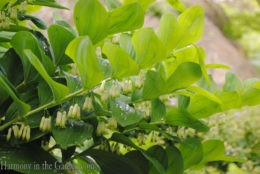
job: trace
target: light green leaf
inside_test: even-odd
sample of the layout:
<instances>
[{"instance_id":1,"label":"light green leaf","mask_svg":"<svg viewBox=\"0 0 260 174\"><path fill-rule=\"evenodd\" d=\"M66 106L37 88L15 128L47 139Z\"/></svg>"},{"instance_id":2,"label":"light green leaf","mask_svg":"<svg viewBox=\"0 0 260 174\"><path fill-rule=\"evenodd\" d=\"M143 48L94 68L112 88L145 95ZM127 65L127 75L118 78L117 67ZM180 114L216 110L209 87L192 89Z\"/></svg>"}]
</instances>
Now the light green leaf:
<instances>
[{"instance_id":1,"label":"light green leaf","mask_svg":"<svg viewBox=\"0 0 260 174\"><path fill-rule=\"evenodd\" d=\"M117 8L121 6L121 4L119 0L105 0L105 3L109 10L111 10Z\"/></svg>"},{"instance_id":2,"label":"light green leaf","mask_svg":"<svg viewBox=\"0 0 260 174\"><path fill-rule=\"evenodd\" d=\"M124 49L130 56L130 57L134 58L135 56L135 51L131 40L132 38L132 36L131 35L126 33L122 33L120 36L119 43L120 47Z\"/></svg>"},{"instance_id":3,"label":"light green leaf","mask_svg":"<svg viewBox=\"0 0 260 174\"><path fill-rule=\"evenodd\" d=\"M123 49L116 45L110 43L106 43L103 48L103 51L104 53L107 57L112 67L113 75L114 76L117 78L121 79L121 78L134 75L137 75L139 71L139 69L137 65L134 61Z\"/></svg>"},{"instance_id":4,"label":"light green leaf","mask_svg":"<svg viewBox=\"0 0 260 174\"><path fill-rule=\"evenodd\" d=\"M148 8L148 6L154 2L156 0L124 0L124 4L130 4L128 3L138 2L140 4L144 11Z\"/></svg>"},{"instance_id":5,"label":"light green leaf","mask_svg":"<svg viewBox=\"0 0 260 174\"><path fill-rule=\"evenodd\" d=\"M93 43L94 44L98 43L100 41L106 36L107 28L108 13L107 12L103 5L97 0L79 0L76 4L74 8L74 22L78 31L80 36L88 35Z\"/></svg>"},{"instance_id":6,"label":"light green leaf","mask_svg":"<svg viewBox=\"0 0 260 174\"><path fill-rule=\"evenodd\" d=\"M143 98L146 99L154 99L163 94L164 94L165 90L165 85L166 83L159 73L154 71L148 71L146 74L145 82L144 83L143 94Z\"/></svg>"},{"instance_id":7,"label":"light green leaf","mask_svg":"<svg viewBox=\"0 0 260 174\"><path fill-rule=\"evenodd\" d=\"M238 158L235 158L228 156L225 155L225 150L224 143L222 141L218 140L208 140L204 142L203 141L202 147L203 145L203 158L199 165L203 165L209 162L218 161L236 162L243 162L243 160Z\"/></svg>"},{"instance_id":8,"label":"light green leaf","mask_svg":"<svg viewBox=\"0 0 260 174\"><path fill-rule=\"evenodd\" d=\"M197 130L198 131L208 131L209 129L210 128L203 123L197 119L192 116L191 114L184 110L180 110L176 108L173 108L167 112L166 117L166 122L167 124L171 124L180 126L184 126L192 128Z\"/></svg>"},{"instance_id":9,"label":"light green leaf","mask_svg":"<svg viewBox=\"0 0 260 174\"><path fill-rule=\"evenodd\" d=\"M207 63L206 68L212 68L217 69L217 68L221 69L225 69L230 70L231 69L230 66L222 64L208 64Z\"/></svg>"},{"instance_id":10,"label":"light green leaf","mask_svg":"<svg viewBox=\"0 0 260 174\"><path fill-rule=\"evenodd\" d=\"M70 60L65 54L66 47L68 46L69 42L73 40L75 37L73 33L71 31L64 27L63 26L54 24L55 25L51 25L48 29L48 35L51 46L54 54L55 62L56 65L60 65L65 64L70 62Z\"/></svg>"},{"instance_id":11,"label":"light green leaf","mask_svg":"<svg viewBox=\"0 0 260 174\"><path fill-rule=\"evenodd\" d=\"M188 112L193 116L196 118L205 118L211 115L222 111L221 106L220 104L212 100L205 96L199 94L195 94L190 96L190 104L188 108Z\"/></svg>"},{"instance_id":12,"label":"light green leaf","mask_svg":"<svg viewBox=\"0 0 260 174\"><path fill-rule=\"evenodd\" d=\"M158 29L158 36L165 46L167 50L167 56L171 51L172 53L173 48L175 48L176 44L173 44L174 39L175 41L176 35L175 31L176 31L178 27L178 23L177 20L174 15L167 13L166 13L161 17Z\"/></svg>"},{"instance_id":13,"label":"light green leaf","mask_svg":"<svg viewBox=\"0 0 260 174\"><path fill-rule=\"evenodd\" d=\"M109 18L108 19L107 30L108 34L112 34L127 31L131 31L139 28L142 27L142 26L144 22L144 14L143 10L139 4L140 3L133 3L125 5L124 5L118 8L111 10L108 14Z\"/></svg>"},{"instance_id":14,"label":"light green leaf","mask_svg":"<svg viewBox=\"0 0 260 174\"><path fill-rule=\"evenodd\" d=\"M181 152L184 162L184 169L190 168L190 167L199 163L203 158L203 148L201 142L196 138L189 138L184 141L184 142L180 144L180 148L179 148Z\"/></svg>"},{"instance_id":15,"label":"light green leaf","mask_svg":"<svg viewBox=\"0 0 260 174\"><path fill-rule=\"evenodd\" d=\"M165 87L168 92L171 92L180 89L189 87L191 85L200 79L202 75L202 72L200 67L198 64L190 62L188 62L180 64L170 77L168 79L166 83L166 87Z\"/></svg>"},{"instance_id":16,"label":"light green leaf","mask_svg":"<svg viewBox=\"0 0 260 174\"><path fill-rule=\"evenodd\" d=\"M55 81L49 76L41 62L39 60L31 50L26 49L24 52L30 62L33 66L38 72L45 81L47 82L51 89L55 100L59 101L59 100L63 98L67 95L69 94L69 89L65 86Z\"/></svg>"},{"instance_id":17,"label":"light green leaf","mask_svg":"<svg viewBox=\"0 0 260 174\"><path fill-rule=\"evenodd\" d=\"M162 43L159 39L154 32L152 28L144 28L135 32L133 36L132 41L134 48L135 48L136 56L135 60L140 67L141 68L146 68L151 66L154 64L166 59L166 52L165 48Z\"/></svg>"},{"instance_id":18,"label":"light green leaf","mask_svg":"<svg viewBox=\"0 0 260 174\"><path fill-rule=\"evenodd\" d=\"M92 44L91 39L87 36L76 37L73 41L71 41L66 50L66 54L75 62L78 68L81 78L84 87L88 89L90 89L96 85L102 80L104 75L103 74L100 67L98 59L96 55L95 48Z\"/></svg>"},{"instance_id":19,"label":"light green leaf","mask_svg":"<svg viewBox=\"0 0 260 174\"><path fill-rule=\"evenodd\" d=\"M167 0L167 1L172 7L181 12L182 12L186 9L185 5L180 1L182 0Z\"/></svg>"},{"instance_id":20,"label":"light green leaf","mask_svg":"<svg viewBox=\"0 0 260 174\"><path fill-rule=\"evenodd\" d=\"M243 85L239 77L233 73L229 72L227 74L226 72L225 79L225 84L223 86L223 91L227 92L231 92L236 91L238 92L242 90Z\"/></svg>"}]
</instances>

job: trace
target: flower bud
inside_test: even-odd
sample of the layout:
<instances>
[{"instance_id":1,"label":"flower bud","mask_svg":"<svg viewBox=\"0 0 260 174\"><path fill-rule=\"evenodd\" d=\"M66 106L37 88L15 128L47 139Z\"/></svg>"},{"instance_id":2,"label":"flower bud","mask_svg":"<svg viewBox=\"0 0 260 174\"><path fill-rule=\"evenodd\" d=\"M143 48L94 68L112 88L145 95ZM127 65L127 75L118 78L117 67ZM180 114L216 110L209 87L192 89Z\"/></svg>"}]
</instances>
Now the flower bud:
<instances>
[{"instance_id":1,"label":"flower bud","mask_svg":"<svg viewBox=\"0 0 260 174\"><path fill-rule=\"evenodd\" d=\"M65 111L64 111L61 118L61 122L60 127L65 128L66 126L67 119L67 115Z\"/></svg>"},{"instance_id":2,"label":"flower bud","mask_svg":"<svg viewBox=\"0 0 260 174\"><path fill-rule=\"evenodd\" d=\"M106 102L109 96L108 95L105 91L102 95L101 93L101 102Z\"/></svg>"},{"instance_id":3,"label":"flower bud","mask_svg":"<svg viewBox=\"0 0 260 174\"><path fill-rule=\"evenodd\" d=\"M27 125L23 130L22 139L25 140L26 139L27 131Z\"/></svg>"},{"instance_id":4,"label":"flower bud","mask_svg":"<svg viewBox=\"0 0 260 174\"><path fill-rule=\"evenodd\" d=\"M51 131L51 117L49 117L45 119L45 131Z\"/></svg>"},{"instance_id":5,"label":"flower bud","mask_svg":"<svg viewBox=\"0 0 260 174\"><path fill-rule=\"evenodd\" d=\"M130 80L124 80L121 84L123 92L123 93L128 94L126 93L132 92L132 81Z\"/></svg>"},{"instance_id":6,"label":"flower bud","mask_svg":"<svg viewBox=\"0 0 260 174\"><path fill-rule=\"evenodd\" d=\"M93 108L92 98L88 97L87 98L86 96L85 101L83 105L83 110L89 111L93 109L94 107Z\"/></svg>"},{"instance_id":7,"label":"flower bud","mask_svg":"<svg viewBox=\"0 0 260 174\"><path fill-rule=\"evenodd\" d=\"M45 117L42 117L41 120L39 128L42 132L43 128L45 119Z\"/></svg>"},{"instance_id":8,"label":"flower bud","mask_svg":"<svg viewBox=\"0 0 260 174\"><path fill-rule=\"evenodd\" d=\"M18 138L21 138L24 128L24 125L22 124L19 131L18 136Z\"/></svg>"},{"instance_id":9,"label":"flower bud","mask_svg":"<svg viewBox=\"0 0 260 174\"><path fill-rule=\"evenodd\" d=\"M118 86L116 85L112 85L109 91L109 96L111 96L113 98L119 97L120 95L120 90Z\"/></svg>"},{"instance_id":10,"label":"flower bud","mask_svg":"<svg viewBox=\"0 0 260 174\"><path fill-rule=\"evenodd\" d=\"M68 118L74 118L73 112L74 106L70 106L68 114Z\"/></svg>"},{"instance_id":11,"label":"flower bud","mask_svg":"<svg viewBox=\"0 0 260 174\"><path fill-rule=\"evenodd\" d=\"M100 136L106 133L107 131L107 129L105 123L101 122L99 123L98 124L96 132L97 135Z\"/></svg>"},{"instance_id":12,"label":"flower bud","mask_svg":"<svg viewBox=\"0 0 260 174\"><path fill-rule=\"evenodd\" d=\"M9 128L8 131L6 139L8 141L11 139L12 129L13 128Z\"/></svg>"},{"instance_id":13,"label":"flower bud","mask_svg":"<svg viewBox=\"0 0 260 174\"><path fill-rule=\"evenodd\" d=\"M144 83L144 79L142 75L139 75L136 80L135 83L136 88L140 88L143 87Z\"/></svg>"},{"instance_id":14,"label":"flower bud","mask_svg":"<svg viewBox=\"0 0 260 174\"><path fill-rule=\"evenodd\" d=\"M113 117L112 117L108 119L108 127L112 129L116 129L117 127L117 122L115 118Z\"/></svg>"},{"instance_id":15,"label":"flower bud","mask_svg":"<svg viewBox=\"0 0 260 174\"><path fill-rule=\"evenodd\" d=\"M56 121L55 125L57 126L61 126L62 116L63 115L61 111L58 111L57 114Z\"/></svg>"},{"instance_id":16,"label":"flower bud","mask_svg":"<svg viewBox=\"0 0 260 174\"><path fill-rule=\"evenodd\" d=\"M30 138L30 134L31 130L29 126L26 126L26 141L29 142Z\"/></svg>"},{"instance_id":17,"label":"flower bud","mask_svg":"<svg viewBox=\"0 0 260 174\"><path fill-rule=\"evenodd\" d=\"M12 128L14 133L14 137L17 138L18 138L19 133L19 129L17 125L14 125Z\"/></svg>"}]
</instances>

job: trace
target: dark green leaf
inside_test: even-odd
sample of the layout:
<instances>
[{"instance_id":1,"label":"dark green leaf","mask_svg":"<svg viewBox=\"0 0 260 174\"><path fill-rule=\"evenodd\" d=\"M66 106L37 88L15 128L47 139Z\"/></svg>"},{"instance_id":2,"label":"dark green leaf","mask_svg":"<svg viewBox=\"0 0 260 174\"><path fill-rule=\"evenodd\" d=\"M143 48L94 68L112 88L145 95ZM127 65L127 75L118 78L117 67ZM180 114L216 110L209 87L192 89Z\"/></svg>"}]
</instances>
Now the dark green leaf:
<instances>
[{"instance_id":1,"label":"dark green leaf","mask_svg":"<svg viewBox=\"0 0 260 174\"><path fill-rule=\"evenodd\" d=\"M67 95L69 94L69 89L65 86L55 81L49 76L44 67L39 60L34 54L31 50L27 50L27 48L24 52L30 62L38 72L45 81L47 82L51 89L55 100L57 100L57 101L61 99Z\"/></svg>"},{"instance_id":2,"label":"dark green leaf","mask_svg":"<svg viewBox=\"0 0 260 174\"><path fill-rule=\"evenodd\" d=\"M109 152L93 149L89 150L80 155L87 155L93 158L97 162L101 169L103 174L123 174L121 173L128 174L142 174L142 173L138 166L135 165L132 161L127 158L123 156L119 155Z\"/></svg>"},{"instance_id":3,"label":"dark green leaf","mask_svg":"<svg viewBox=\"0 0 260 174\"><path fill-rule=\"evenodd\" d=\"M168 166L166 172L166 174L183 174L184 170L184 164L182 155L180 151L174 146L167 146L166 149L166 151L168 159Z\"/></svg>"},{"instance_id":4,"label":"dark green leaf","mask_svg":"<svg viewBox=\"0 0 260 174\"><path fill-rule=\"evenodd\" d=\"M143 116L136 112L134 108L133 108L127 104L120 101L118 101L110 100L110 104L112 112L113 117L115 117L115 118L120 125L124 127L129 125L137 123L142 119L143 119Z\"/></svg>"},{"instance_id":5,"label":"dark green leaf","mask_svg":"<svg viewBox=\"0 0 260 174\"><path fill-rule=\"evenodd\" d=\"M89 124L85 123L81 121L75 120L68 120L67 125L66 123L66 128L60 128L53 125L52 132L55 140L57 144L58 144L62 147L60 148L66 149L69 147L76 145L80 145L82 143L86 140L91 138L93 130L93 127Z\"/></svg>"},{"instance_id":6,"label":"dark green leaf","mask_svg":"<svg viewBox=\"0 0 260 174\"><path fill-rule=\"evenodd\" d=\"M166 113L166 107L164 103L159 99L156 99L152 101L152 109L151 118L151 122L155 122L164 120Z\"/></svg>"}]
</instances>

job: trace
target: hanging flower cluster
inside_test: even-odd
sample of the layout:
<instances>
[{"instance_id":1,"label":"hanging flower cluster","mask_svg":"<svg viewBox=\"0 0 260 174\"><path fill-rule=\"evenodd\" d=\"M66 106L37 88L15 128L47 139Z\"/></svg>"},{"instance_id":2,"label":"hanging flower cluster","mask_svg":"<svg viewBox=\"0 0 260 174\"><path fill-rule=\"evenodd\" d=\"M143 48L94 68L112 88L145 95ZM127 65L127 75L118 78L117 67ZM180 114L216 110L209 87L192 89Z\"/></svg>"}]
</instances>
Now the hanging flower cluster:
<instances>
[{"instance_id":1,"label":"hanging flower cluster","mask_svg":"<svg viewBox=\"0 0 260 174\"><path fill-rule=\"evenodd\" d=\"M13 133L13 134L16 139L20 139L25 140L28 142L30 139L30 135L31 129L29 125L25 126L26 125L22 124L19 129L18 125L14 125L8 129L8 134L7 132L6 140L8 141L10 140L12 136L12 131Z\"/></svg>"}]
</instances>

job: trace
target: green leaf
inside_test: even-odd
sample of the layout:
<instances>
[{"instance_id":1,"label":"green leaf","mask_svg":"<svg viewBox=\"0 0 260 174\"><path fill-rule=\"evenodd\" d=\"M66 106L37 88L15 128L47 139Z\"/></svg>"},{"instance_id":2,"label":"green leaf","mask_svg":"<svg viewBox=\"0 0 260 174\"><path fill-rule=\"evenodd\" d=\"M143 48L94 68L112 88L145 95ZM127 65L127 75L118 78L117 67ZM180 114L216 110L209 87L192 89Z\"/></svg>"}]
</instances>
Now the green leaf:
<instances>
[{"instance_id":1,"label":"green leaf","mask_svg":"<svg viewBox=\"0 0 260 174\"><path fill-rule=\"evenodd\" d=\"M46 23L40 19L34 16L26 14L20 14L18 18L20 18L18 19L22 21L25 20L29 20L34 24L40 29L44 29L43 30L47 29L47 27L48 27Z\"/></svg>"},{"instance_id":2,"label":"green leaf","mask_svg":"<svg viewBox=\"0 0 260 174\"><path fill-rule=\"evenodd\" d=\"M176 31L178 26L178 24L177 20L174 15L167 13L166 13L161 17L158 29L158 36L165 46L167 51L167 56L171 51L172 53L173 48L175 48L176 44L173 44L173 40L174 41L176 37L176 33L173 31Z\"/></svg>"},{"instance_id":3,"label":"green leaf","mask_svg":"<svg viewBox=\"0 0 260 174\"><path fill-rule=\"evenodd\" d=\"M132 38L132 36L131 35L126 33L122 33L120 36L119 43L120 47L124 49L130 56L130 57L134 58L135 56L135 51L131 40Z\"/></svg>"},{"instance_id":4,"label":"green leaf","mask_svg":"<svg viewBox=\"0 0 260 174\"><path fill-rule=\"evenodd\" d=\"M106 55L112 67L113 75L115 77L119 79L123 78L124 77L135 75L137 75L139 71L139 69L137 65L134 61L123 49L116 45L110 43L106 43L103 48L103 51Z\"/></svg>"},{"instance_id":5,"label":"green leaf","mask_svg":"<svg viewBox=\"0 0 260 174\"><path fill-rule=\"evenodd\" d=\"M222 106L222 110L224 111L230 109L240 108L242 106L241 103L241 97L239 93L237 92L222 92L219 96L219 97L221 100L223 104L220 106Z\"/></svg>"},{"instance_id":6,"label":"green leaf","mask_svg":"<svg viewBox=\"0 0 260 174\"><path fill-rule=\"evenodd\" d=\"M76 4L74 8L74 22L76 26L80 36L87 35L90 37L91 41L95 44L102 40L106 35L108 25L107 27L108 14L106 10L101 3L97 0L79 0Z\"/></svg>"},{"instance_id":7,"label":"green leaf","mask_svg":"<svg viewBox=\"0 0 260 174\"><path fill-rule=\"evenodd\" d=\"M191 85L200 79L202 75L202 72L200 67L198 64L190 62L188 62L180 64L170 77L168 79L166 83L166 87L165 87L167 92L171 92L176 90L189 87Z\"/></svg>"},{"instance_id":8,"label":"green leaf","mask_svg":"<svg viewBox=\"0 0 260 174\"><path fill-rule=\"evenodd\" d=\"M166 174L183 174L184 170L184 164L182 155L180 151L174 146L169 146L169 144L166 148L166 152L168 159L168 166L166 172Z\"/></svg>"},{"instance_id":9,"label":"green leaf","mask_svg":"<svg viewBox=\"0 0 260 174\"><path fill-rule=\"evenodd\" d=\"M222 111L221 106L220 104L212 100L205 96L199 94L195 94L190 96L190 104L188 108L188 112L193 116L196 118L205 118L218 112L220 112Z\"/></svg>"},{"instance_id":10,"label":"green leaf","mask_svg":"<svg viewBox=\"0 0 260 174\"><path fill-rule=\"evenodd\" d=\"M44 81L42 81L42 83L41 81L37 87L38 91L38 96L40 105L42 105L52 101L53 100L53 96L51 88L47 85L49 84Z\"/></svg>"},{"instance_id":11,"label":"green leaf","mask_svg":"<svg viewBox=\"0 0 260 174\"><path fill-rule=\"evenodd\" d=\"M33 174L37 173L42 174L55 174L58 172L57 168L62 167L56 160L55 158L41 148L36 146L32 146L28 145L17 148L6 146L1 145L0 149L0 153L1 169L5 168L4 164L8 169L8 166L15 171L28 174ZM10 171L6 171L7 173L12 172Z\"/></svg>"},{"instance_id":12,"label":"green leaf","mask_svg":"<svg viewBox=\"0 0 260 174\"><path fill-rule=\"evenodd\" d=\"M144 22L144 14L143 10L139 4L140 3L133 3L125 5L124 5L118 8L114 9L108 13L109 18L108 19L107 30L108 34L112 34L127 31L131 31L139 28L142 27L142 26Z\"/></svg>"},{"instance_id":13,"label":"green leaf","mask_svg":"<svg viewBox=\"0 0 260 174\"><path fill-rule=\"evenodd\" d=\"M172 14L165 14L161 19L158 31L158 34L163 43L165 44L167 49L167 53L168 53L173 49L177 49L182 48L188 45L192 44L197 41L202 37L204 30L204 11L202 7L198 6L192 6L192 7L186 10L178 17L177 22L175 18ZM174 1L180 1L178 0L171 0Z\"/></svg>"},{"instance_id":14,"label":"green leaf","mask_svg":"<svg viewBox=\"0 0 260 174\"><path fill-rule=\"evenodd\" d=\"M21 59L23 65L24 75L24 79L25 83L27 83L33 81L38 78L39 74L37 72L33 67L24 52L25 49L28 49L32 51L32 52L41 62L49 75L53 75L55 71L55 70L54 66L49 57L46 56L41 48L37 39L34 35L29 32L25 31L20 31L13 36L11 43L14 49Z\"/></svg>"},{"instance_id":15,"label":"green leaf","mask_svg":"<svg viewBox=\"0 0 260 174\"><path fill-rule=\"evenodd\" d=\"M45 81L47 82L51 89L55 100L59 101L59 100L63 98L67 95L69 94L69 89L65 86L59 83L58 83L51 78L46 71L44 67L39 60L34 54L31 50L26 49L24 52L30 62L38 72Z\"/></svg>"},{"instance_id":16,"label":"green leaf","mask_svg":"<svg viewBox=\"0 0 260 174\"><path fill-rule=\"evenodd\" d=\"M164 103L159 99L156 99L152 101L152 109L151 118L151 122L155 122L164 120L166 113L166 107Z\"/></svg>"},{"instance_id":17,"label":"green leaf","mask_svg":"<svg viewBox=\"0 0 260 174\"><path fill-rule=\"evenodd\" d=\"M159 39L154 32L152 28L144 28L135 32L133 36L132 41L134 48L135 48L136 56L135 60L140 67L141 68L146 68L151 66L165 59L166 59L166 53L165 48L162 43Z\"/></svg>"},{"instance_id":18,"label":"green leaf","mask_svg":"<svg viewBox=\"0 0 260 174\"><path fill-rule=\"evenodd\" d=\"M121 4L119 0L105 0L105 3L109 10L112 10L121 6Z\"/></svg>"},{"instance_id":19,"label":"green leaf","mask_svg":"<svg viewBox=\"0 0 260 174\"><path fill-rule=\"evenodd\" d=\"M73 120L69 119L66 125L66 128L62 128L54 126L54 122L52 126L52 132L56 143L60 145L62 149L67 149L67 148L75 145L79 145L85 141L85 140L90 139L92 135L93 129L92 125L82 122L84 121Z\"/></svg>"},{"instance_id":20,"label":"green leaf","mask_svg":"<svg viewBox=\"0 0 260 174\"><path fill-rule=\"evenodd\" d=\"M182 110L186 110L189 105L190 101L190 97L182 95L178 95L178 109Z\"/></svg>"},{"instance_id":21,"label":"green leaf","mask_svg":"<svg viewBox=\"0 0 260 174\"><path fill-rule=\"evenodd\" d=\"M140 151L136 150L131 150L133 151L130 151L124 155L124 156L132 161L137 166L142 170L142 174L144 174L148 173L149 167L149 161L144 157Z\"/></svg>"},{"instance_id":22,"label":"green leaf","mask_svg":"<svg viewBox=\"0 0 260 174\"><path fill-rule=\"evenodd\" d=\"M53 24L55 25L51 25L48 29L48 35L51 46L53 50L55 60L55 64L58 65L60 65L65 64L70 62L70 60L65 54L66 47L67 47L70 42L71 41L75 38L74 34L71 31L64 27L59 25Z\"/></svg>"},{"instance_id":23,"label":"green leaf","mask_svg":"<svg viewBox=\"0 0 260 174\"><path fill-rule=\"evenodd\" d=\"M165 90L165 87L166 83L162 77L161 77L160 73L153 71L148 71L146 74L145 82L144 83L143 94L143 98L146 99L154 99L163 94L164 94Z\"/></svg>"},{"instance_id":24,"label":"green leaf","mask_svg":"<svg viewBox=\"0 0 260 174\"><path fill-rule=\"evenodd\" d=\"M100 167L102 171L102 173L109 174L123 174L121 173L128 174L142 174L142 173L139 167L135 165L132 161L125 157L114 153L98 150L94 149L90 149L80 155L81 156L89 156L94 159L98 164Z\"/></svg>"},{"instance_id":25,"label":"green leaf","mask_svg":"<svg viewBox=\"0 0 260 174\"><path fill-rule=\"evenodd\" d=\"M124 4L127 4L131 3L138 2L144 11L146 11L149 5L153 3L155 0L124 0Z\"/></svg>"},{"instance_id":26,"label":"green leaf","mask_svg":"<svg viewBox=\"0 0 260 174\"><path fill-rule=\"evenodd\" d=\"M78 68L81 78L84 87L88 89L90 89L96 85L100 83L100 82L103 78L103 74L100 67L98 59L96 55L95 48L92 44L91 39L87 36L83 36L85 37L78 37L71 41L66 50L66 54L75 62Z\"/></svg>"},{"instance_id":27,"label":"green leaf","mask_svg":"<svg viewBox=\"0 0 260 174\"><path fill-rule=\"evenodd\" d=\"M143 119L143 116L136 112L134 108L131 107L127 104L120 101L118 101L110 100L110 104L112 112L113 117L115 117L115 118L120 125L124 127L130 125L137 123L142 119Z\"/></svg>"},{"instance_id":28,"label":"green leaf","mask_svg":"<svg viewBox=\"0 0 260 174\"><path fill-rule=\"evenodd\" d=\"M209 162L218 161L236 162L243 162L243 160L238 158L235 158L228 156L225 155L225 150L224 143L222 141L218 140L208 140L204 142L203 141L202 147L203 145L203 159L200 163L199 165L204 165Z\"/></svg>"},{"instance_id":29,"label":"green leaf","mask_svg":"<svg viewBox=\"0 0 260 174\"><path fill-rule=\"evenodd\" d=\"M115 141L126 145L134 148L140 151L145 158L151 162L156 169L159 174L165 174L165 170L161 164L157 160L152 157L145 151L137 146L127 137L122 134L118 133L114 133L111 138L112 141Z\"/></svg>"},{"instance_id":30,"label":"green leaf","mask_svg":"<svg viewBox=\"0 0 260 174\"><path fill-rule=\"evenodd\" d=\"M209 130L209 127L207 126L203 123L197 119L192 116L191 114L184 110L180 110L176 108L172 108L174 109L169 110L166 115L166 122L167 124L171 124L180 126L184 126L192 128L197 130L198 131L204 131L204 132Z\"/></svg>"},{"instance_id":31,"label":"green leaf","mask_svg":"<svg viewBox=\"0 0 260 174\"><path fill-rule=\"evenodd\" d=\"M223 86L223 91L228 92L232 92L237 91L237 92L241 91L243 86L241 81L238 76L233 73L229 72L227 74L226 72L225 79L225 84Z\"/></svg>"},{"instance_id":32,"label":"green leaf","mask_svg":"<svg viewBox=\"0 0 260 174\"><path fill-rule=\"evenodd\" d=\"M15 34L14 32L0 31L0 42L10 42L12 38Z\"/></svg>"},{"instance_id":33,"label":"green leaf","mask_svg":"<svg viewBox=\"0 0 260 174\"><path fill-rule=\"evenodd\" d=\"M30 3L30 4L34 5L45 6L56 8L63 9L69 9L65 7L58 4L53 0L36 0Z\"/></svg>"},{"instance_id":34,"label":"green leaf","mask_svg":"<svg viewBox=\"0 0 260 174\"><path fill-rule=\"evenodd\" d=\"M208 64L207 63L206 68L212 68L217 69L217 68L230 70L231 69L228 65L222 64Z\"/></svg>"},{"instance_id":35,"label":"green leaf","mask_svg":"<svg viewBox=\"0 0 260 174\"><path fill-rule=\"evenodd\" d=\"M182 0L167 0L167 1L172 7L181 12L182 12L186 9L185 5L180 1Z\"/></svg>"},{"instance_id":36,"label":"green leaf","mask_svg":"<svg viewBox=\"0 0 260 174\"><path fill-rule=\"evenodd\" d=\"M163 167L166 168L168 164L168 162L167 155L165 151L162 146L157 145L153 145L155 146L150 147L147 151L148 154L155 159L160 162ZM158 173L156 168L151 164L150 171L149 169L149 174L156 174Z\"/></svg>"},{"instance_id":37,"label":"green leaf","mask_svg":"<svg viewBox=\"0 0 260 174\"><path fill-rule=\"evenodd\" d=\"M184 162L184 169L190 168L190 167L199 163L203 158L203 148L201 143L198 139L194 138L189 138L184 141L184 142L180 144L180 148L179 148L181 152Z\"/></svg>"},{"instance_id":38,"label":"green leaf","mask_svg":"<svg viewBox=\"0 0 260 174\"><path fill-rule=\"evenodd\" d=\"M17 114L23 115L30 111L31 107L30 106L19 99L16 92L14 87L12 85L5 77L2 73L1 71L0 73L0 88L4 90L13 100L15 102L15 106L17 107L19 113Z\"/></svg>"}]
</instances>

